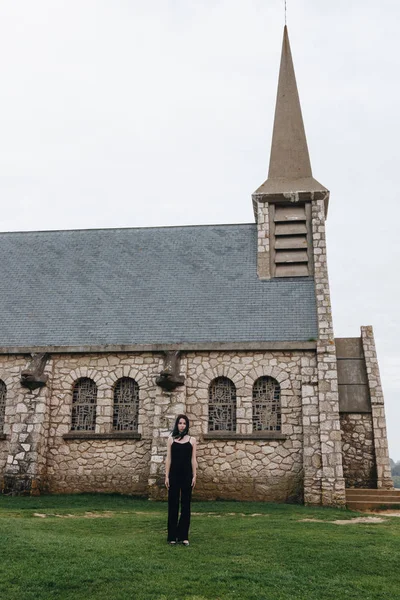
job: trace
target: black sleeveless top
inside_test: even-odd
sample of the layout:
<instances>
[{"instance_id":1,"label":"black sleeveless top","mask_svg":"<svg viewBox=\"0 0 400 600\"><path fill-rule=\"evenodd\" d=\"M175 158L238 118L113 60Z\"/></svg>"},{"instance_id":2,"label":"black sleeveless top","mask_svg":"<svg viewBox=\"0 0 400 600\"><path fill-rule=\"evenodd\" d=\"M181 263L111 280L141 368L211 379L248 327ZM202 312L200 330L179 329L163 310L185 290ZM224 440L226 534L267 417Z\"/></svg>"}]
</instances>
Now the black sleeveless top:
<instances>
[{"instance_id":1,"label":"black sleeveless top","mask_svg":"<svg viewBox=\"0 0 400 600\"><path fill-rule=\"evenodd\" d=\"M183 443L173 441L171 448L171 459L170 476L181 478L192 478L192 465L191 463L193 447L190 441Z\"/></svg>"}]
</instances>

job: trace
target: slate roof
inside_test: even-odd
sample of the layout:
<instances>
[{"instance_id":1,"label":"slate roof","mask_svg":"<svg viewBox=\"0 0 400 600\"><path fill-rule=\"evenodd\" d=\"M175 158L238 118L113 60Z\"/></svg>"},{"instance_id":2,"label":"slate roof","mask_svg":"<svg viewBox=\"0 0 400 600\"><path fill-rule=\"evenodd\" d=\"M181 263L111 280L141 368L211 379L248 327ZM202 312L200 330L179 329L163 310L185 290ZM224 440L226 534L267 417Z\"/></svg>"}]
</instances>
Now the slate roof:
<instances>
[{"instance_id":1,"label":"slate roof","mask_svg":"<svg viewBox=\"0 0 400 600\"><path fill-rule=\"evenodd\" d=\"M257 230L254 224L94 230L51 231L0 234L0 347L109 345L114 344L164 344L182 342L306 341L317 337L317 330L314 282L312 278L278 279L260 282L256 274Z\"/></svg>"}]
</instances>

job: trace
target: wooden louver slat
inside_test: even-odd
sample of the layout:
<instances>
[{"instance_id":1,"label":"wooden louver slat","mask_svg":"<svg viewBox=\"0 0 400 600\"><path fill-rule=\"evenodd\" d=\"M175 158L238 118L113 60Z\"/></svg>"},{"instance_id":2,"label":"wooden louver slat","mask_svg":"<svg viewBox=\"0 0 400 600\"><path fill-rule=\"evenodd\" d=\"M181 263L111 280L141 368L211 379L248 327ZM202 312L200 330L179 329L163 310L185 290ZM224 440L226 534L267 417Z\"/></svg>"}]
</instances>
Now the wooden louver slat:
<instances>
[{"instance_id":1,"label":"wooden louver slat","mask_svg":"<svg viewBox=\"0 0 400 600\"><path fill-rule=\"evenodd\" d=\"M276 207L275 211L274 222L282 222L305 221L306 218L305 213L304 206L290 206L286 207Z\"/></svg>"},{"instance_id":2,"label":"wooden louver slat","mask_svg":"<svg viewBox=\"0 0 400 600\"><path fill-rule=\"evenodd\" d=\"M276 251L275 262L278 263L307 263L308 261L307 251Z\"/></svg>"},{"instance_id":3,"label":"wooden louver slat","mask_svg":"<svg viewBox=\"0 0 400 600\"><path fill-rule=\"evenodd\" d=\"M295 236L291 237L288 236L276 237L275 242L275 250L282 249L307 249L307 240L304 235Z\"/></svg>"},{"instance_id":4,"label":"wooden louver slat","mask_svg":"<svg viewBox=\"0 0 400 600\"><path fill-rule=\"evenodd\" d=\"M293 235L306 234L307 232L306 223L299 223L295 222L293 223L277 223L275 229L275 235Z\"/></svg>"},{"instance_id":5,"label":"wooden louver slat","mask_svg":"<svg viewBox=\"0 0 400 600\"><path fill-rule=\"evenodd\" d=\"M308 276L308 268L307 264L293 264L291 265L276 265L275 277L289 277Z\"/></svg>"}]
</instances>

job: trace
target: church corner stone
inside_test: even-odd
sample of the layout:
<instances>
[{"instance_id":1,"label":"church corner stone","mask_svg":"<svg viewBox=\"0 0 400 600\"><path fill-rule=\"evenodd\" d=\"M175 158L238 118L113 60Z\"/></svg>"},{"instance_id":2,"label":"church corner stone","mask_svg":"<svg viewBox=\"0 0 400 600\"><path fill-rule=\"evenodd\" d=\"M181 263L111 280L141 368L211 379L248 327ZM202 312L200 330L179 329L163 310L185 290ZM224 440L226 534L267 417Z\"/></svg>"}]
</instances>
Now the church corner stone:
<instances>
[{"instance_id":1,"label":"church corner stone","mask_svg":"<svg viewBox=\"0 0 400 600\"><path fill-rule=\"evenodd\" d=\"M269 222L269 206L267 202L262 202L256 199L254 200L257 208L257 272L259 279L271 279L270 256Z\"/></svg>"},{"instance_id":2,"label":"church corner stone","mask_svg":"<svg viewBox=\"0 0 400 600\"><path fill-rule=\"evenodd\" d=\"M319 410L319 441L321 448L321 504L329 506L344 506L346 502L345 497L345 483L343 475L342 456L342 439L340 426L338 384L336 355L332 320L326 249L325 218L325 206L324 199L312 201L312 221L315 283L318 326L317 361L318 396Z\"/></svg>"}]
</instances>

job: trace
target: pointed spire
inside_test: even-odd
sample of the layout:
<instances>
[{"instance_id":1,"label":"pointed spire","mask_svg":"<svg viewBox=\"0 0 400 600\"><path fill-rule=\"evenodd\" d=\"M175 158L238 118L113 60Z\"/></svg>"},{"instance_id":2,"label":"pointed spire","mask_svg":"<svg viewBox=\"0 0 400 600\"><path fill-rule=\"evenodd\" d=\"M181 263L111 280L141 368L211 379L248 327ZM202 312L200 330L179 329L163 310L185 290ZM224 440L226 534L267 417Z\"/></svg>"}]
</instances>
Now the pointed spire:
<instances>
[{"instance_id":1,"label":"pointed spire","mask_svg":"<svg viewBox=\"0 0 400 600\"><path fill-rule=\"evenodd\" d=\"M279 79L271 151L269 171L268 177L273 179L280 178L288 179L312 177L312 173L298 92L292 58L287 28L285 25L284 32Z\"/></svg>"},{"instance_id":2,"label":"pointed spire","mask_svg":"<svg viewBox=\"0 0 400 600\"><path fill-rule=\"evenodd\" d=\"M297 192L325 191L325 188L312 177L312 172L295 75L288 34L287 26L285 24L284 30L280 70L270 160L268 179L255 193L255 195L275 194Z\"/></svg>"}]
</instances>

